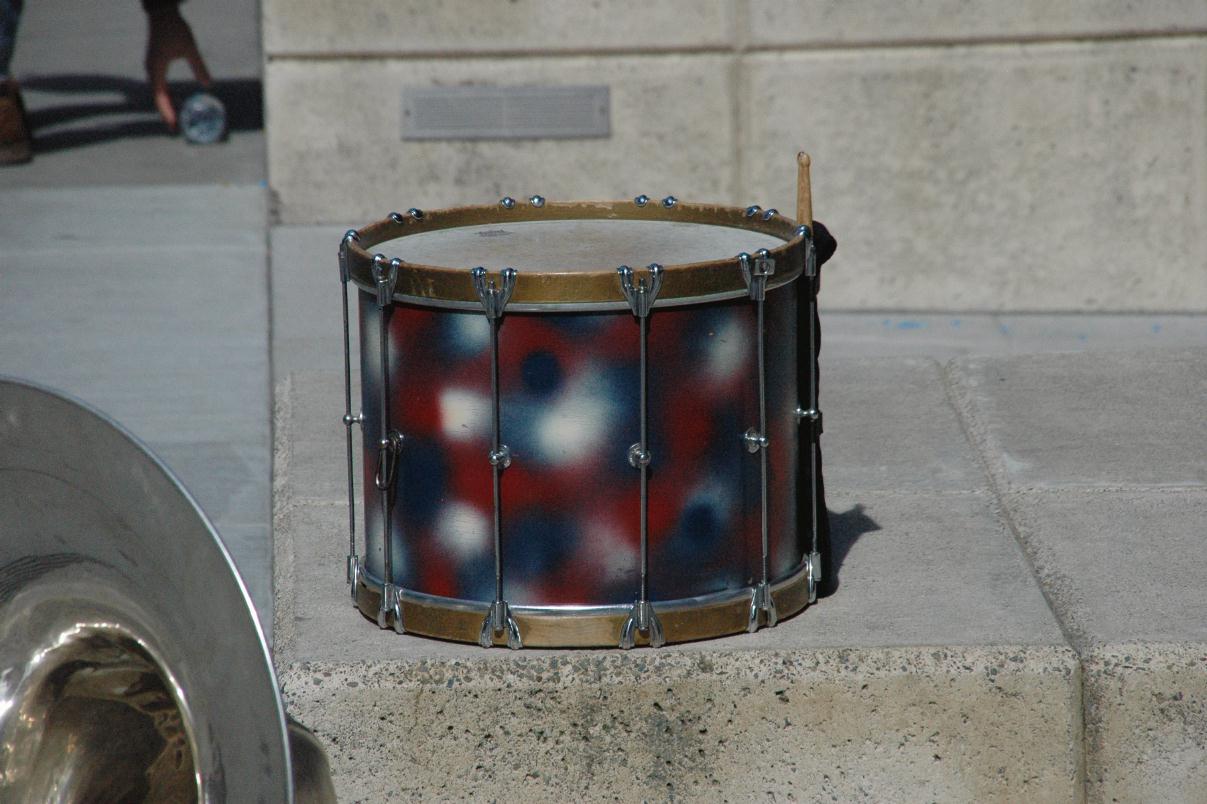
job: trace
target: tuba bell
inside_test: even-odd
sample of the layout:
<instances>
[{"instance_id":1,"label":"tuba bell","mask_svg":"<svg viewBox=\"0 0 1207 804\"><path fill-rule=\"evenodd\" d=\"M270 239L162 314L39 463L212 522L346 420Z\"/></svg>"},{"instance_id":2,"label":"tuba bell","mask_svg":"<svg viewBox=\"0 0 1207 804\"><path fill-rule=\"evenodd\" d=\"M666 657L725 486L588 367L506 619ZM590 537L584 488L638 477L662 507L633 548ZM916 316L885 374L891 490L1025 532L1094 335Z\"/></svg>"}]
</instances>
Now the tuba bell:
<instances>
[{"instance_id":1,"label":"tuba bell","mask_svg":"<svg viewBox=\"0 0 1207 804\"><path fill-rule=\"evenodd\" d=\"M119 425L79 402L28 383L0 378L0 802L335 802L326 756L312 734L286 717L264 635L247 592L223 544L194 501L164 465Z\"/></svg>"}]
</instances>

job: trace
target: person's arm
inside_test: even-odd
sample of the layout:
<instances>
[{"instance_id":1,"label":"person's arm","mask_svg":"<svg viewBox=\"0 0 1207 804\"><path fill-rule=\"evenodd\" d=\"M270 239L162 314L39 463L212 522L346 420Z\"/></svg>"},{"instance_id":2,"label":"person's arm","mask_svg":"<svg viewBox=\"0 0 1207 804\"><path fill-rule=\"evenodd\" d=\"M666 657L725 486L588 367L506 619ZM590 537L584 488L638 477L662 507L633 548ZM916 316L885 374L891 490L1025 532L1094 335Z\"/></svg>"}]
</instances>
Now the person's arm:
<instances>
[{"instance_id":1,"label":"person's arm","mask_svg":"<svg viewBox=\"0 0 1207 804\"><path fill-rule=\"evenodd\" d=\"M179 7L181 0L140 0L148 18L148 35L145 64L155 103L161 117L170 130L174 131L177 125L176 112L172 104L167 85L167 68L172 61L182 58L188 61L197 80L204 86L210 86L210 76L198 49L189 25L180 14Z\"/></svg>"}]
</instances>

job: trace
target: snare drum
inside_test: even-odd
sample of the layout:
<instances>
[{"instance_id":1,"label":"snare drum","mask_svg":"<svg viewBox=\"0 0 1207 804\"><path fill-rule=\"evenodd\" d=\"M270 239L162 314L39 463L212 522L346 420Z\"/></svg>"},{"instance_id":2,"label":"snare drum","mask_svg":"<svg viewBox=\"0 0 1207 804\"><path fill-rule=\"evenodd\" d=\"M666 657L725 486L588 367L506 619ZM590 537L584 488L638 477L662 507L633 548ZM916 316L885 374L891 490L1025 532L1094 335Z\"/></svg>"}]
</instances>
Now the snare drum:
<instances>
[{"instance_id":1,"label":"snare drum","mask_svg":"<svg viewBox=\"0 0 1207 804\"><path fill-rule=\"evenodd\" d=\"M362 413L352 415L351 370L346 371L349 495L348 579L356 606L382 628L491 646L655 646L767 627L813 602L822 567L818 544L817 433L814 330L816 261L811 229L772 211L689 204L670 199L600 203L553 203L536 196L524 202L399 214L345 235L340 251L347 349L348 283L358 290ZM352 430L363 429L364 554L357 551Z\"/></svg>"}]
</instances>

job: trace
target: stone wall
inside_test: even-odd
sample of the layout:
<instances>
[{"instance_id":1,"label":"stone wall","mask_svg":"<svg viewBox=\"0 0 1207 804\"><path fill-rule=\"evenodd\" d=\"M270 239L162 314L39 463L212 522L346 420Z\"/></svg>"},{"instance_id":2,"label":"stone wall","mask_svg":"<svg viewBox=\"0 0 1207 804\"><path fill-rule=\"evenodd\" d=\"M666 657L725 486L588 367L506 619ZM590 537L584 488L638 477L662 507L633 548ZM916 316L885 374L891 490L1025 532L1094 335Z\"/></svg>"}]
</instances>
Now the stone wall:
<instances>
[{"instance_id":1,"label":"stone wall","mask_svg":"<svg viewBox=\"0 0 1207 804\"><path fill-rule=\"evenodd\" d=\"M1207 311L1207 4L1199 0L1024 2L1006 4L977 0L762 2L755 0L428 2L420 0L263 0L269 167L281 222L366 224L393 209L485 202L537 193L556 199L676 195L686 199L793 208L795 152L803 147L813 155L815 212L837 235L842 247L827 276L823 302L829 309ZM401 88L460 84L608 84L611 89L611 137L575 140L402 141Z\"/></svg>"}]
</instances>

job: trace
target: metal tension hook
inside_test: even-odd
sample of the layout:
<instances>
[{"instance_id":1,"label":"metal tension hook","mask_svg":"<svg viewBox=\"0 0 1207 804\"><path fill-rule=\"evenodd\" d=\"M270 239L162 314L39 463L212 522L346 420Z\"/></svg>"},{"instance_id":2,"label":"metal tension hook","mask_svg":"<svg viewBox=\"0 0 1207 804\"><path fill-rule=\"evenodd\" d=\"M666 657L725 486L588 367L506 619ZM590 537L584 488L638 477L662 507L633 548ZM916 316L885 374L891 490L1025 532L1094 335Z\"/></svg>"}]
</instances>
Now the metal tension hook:
<instances>
[{"instance_id":1,"label":"metal tension hook","mask_svg":"<svg viewBox=\"0 0 1207 804\"><path fill-rule=\"evenodd\" d=\"M501 318L514 290L517 272L514 268L505 268L500 273L500 282L496 283L494 279L488 279L488 271L483 267L476 267L471 272L473 285L488 319L493 320Z\"/></svg>"},{"instance_id":2,"label":"metal tension hook","mask_svg":"<svg viewBox=\"0 0 1207 804\"><path fill-rule=\"evenodd\" d=\"M397 431L391 431L380 440L378 446L378 466L375 478L375 484L379 491L386 492L392 488L395 481L398 458L404 441L403 435Z\"/></svg>"},{"instance_id":3,"label":"metal tension hook","mask_svg":"<svg viewBox=\"0 0 1207 804\"><path fill-rule=\"evenodd\" d=\"M775 264L767 249L759 249L754 257L745 252L738 254L738 263L751 300L755 303L757 320L757 378L759 413L759 425L746 430L742 436L747 451L760 456L761 580L753 589L749 609L747 631L753 632L759 629L760 613L768 627L774 627L779 619L770 586L769 543L768 459L767 451L769 444L767 433L765 343L765 302L768 279L774 274ZM775 209L763 212L763 219L767 220L776 214Z\"/></svg>"},{"instance_id":4,"label":"metal tension hook","mask_svg":"<svg viewBox=\"0 0 1207 804\"><path fill-rule=\"evenodd\" d=\"M767 249L759 249L754 257L745 252L740 253L737 257L743 278L747 286L750 299L757 302L765 301L767 281L775 272L775 261L771 258Z\"/></svg>"},{"instance_id":5,"label":"metal tension hook","mask_svg":"<svg viewBox=\"0 0 1207 804\"><path fill-rule=\"evenodd\" d=\"M654 263L648 266L648 284L645 277L639 278L635 284L633 278L634 272L627 264L617 268L622 291L634 315L638 318L647 318L652 307L662 286L663 274L663 269L661 265Z\"/></svg>"},{"instance_id":6,"label":"metal tension hook","mask_svg":"<svg viewBox=\"0 0 1207 804\"><path fill-rule=\"evenodd\" d=\"M471 279L490 325L491 333L491 384L492 406L491 448L487 456L492 469L494 554L495 560L495 596L481 626L478 641L480 646L486 648L492 647L496 638L506 633L506 643L510 649L522 648L521 632L509 606L503 596L502 521L502 500L501 473L511 465L512 457L509 447L501 441L501 398L499 378L499 336L500 320L514 291L517 273L514 268L505 268L500 272L499 281L488 279L486 268L478 267L471 270ZM545 200L534 195L529 201L535 206L542 206Z\"/></svg>"},{"instance_id":7,"label":"metal tension hook","mask_svg":"<svg viewBox=\"0 0 1207 804\"><path fill-rule=\"evenodd\" d=\"M628 454L629 464L640 471L640 592L624 623L619 646L625 649L635 647L637 633L645 635L651 647L661 647L665 641L662 625L649 599L648 578L649 557L648 540L648 508L649 500L648 469L652 459L648 446L648 368L647 364L648 318L662 285L663 267L655 263L648 266L648 277L643 277L634 282L632 269L628 266L619 266L618 272L621 289L633 313L639 322L640 366L639 441L630 446Z\"/></svg>"},{"instance_id":8,"label":"metal tension hook","mask_svg":"<svg viewBox=\"0 0 1207 804\"><path fill-rule=\"evenodd\" d=\"M356 508L354 486L354 463L352 429L353 425L363 423L363 414L352 415L348 286L349 278L349 251L352 244L359 241L359 235L356 229L348 229L341 239L338 254L342 301L345 411L342 420L345 427L346 442L348 512L348 550L346 558L346 577L352 599L355 604L361 573L360 558L356 551Z\"/></svg>"}]
</instances>

